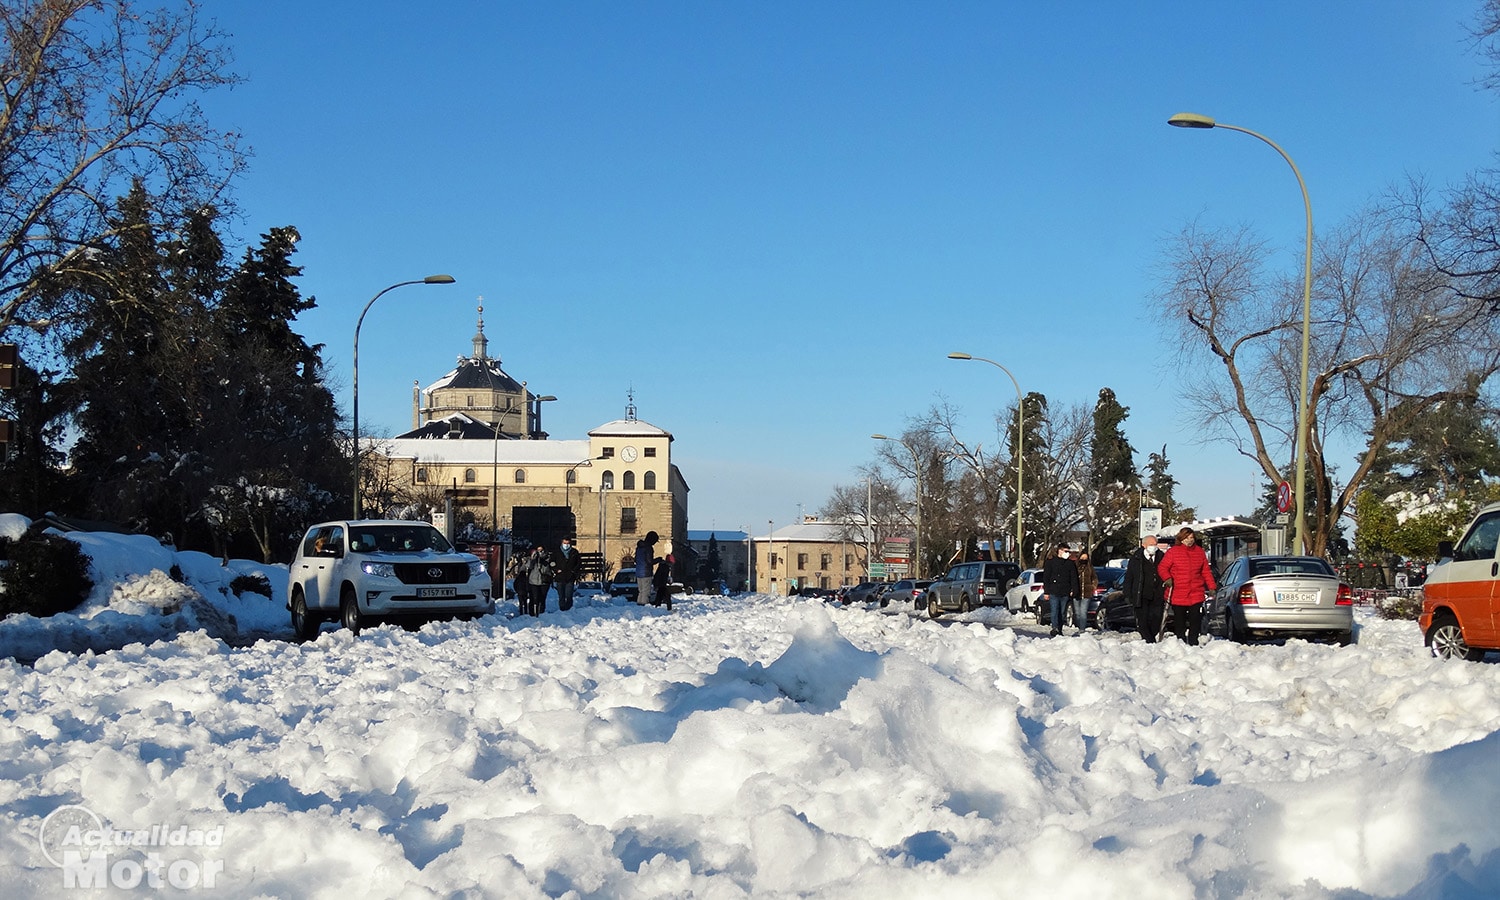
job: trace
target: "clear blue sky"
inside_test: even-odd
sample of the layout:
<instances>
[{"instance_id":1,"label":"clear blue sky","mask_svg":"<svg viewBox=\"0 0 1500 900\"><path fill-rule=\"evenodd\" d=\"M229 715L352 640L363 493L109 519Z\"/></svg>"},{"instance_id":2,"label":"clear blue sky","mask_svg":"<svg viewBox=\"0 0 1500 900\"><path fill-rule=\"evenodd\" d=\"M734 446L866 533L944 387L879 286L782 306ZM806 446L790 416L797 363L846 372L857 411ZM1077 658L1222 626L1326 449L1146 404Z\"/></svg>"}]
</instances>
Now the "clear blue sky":
<instances>
[{"instance_id":1,"label":"clear blue sky","mask_svg":"<svg viewBox=\"0 0 1500 900\"><path fill-rule=\"evenodd\" d=\"M1270 148L1242 134L1169 128L1168 116L1190 110L1268 134L1290 152L1307 178L1317 224L1328 228L1410 173L1444 184L1489 163L1500 142L1500 102L1472 86L1482 68L1465 41L1478 1L1203 3L409 2L269 0L211 6L248 82L203 104L217 124L242 130L256 153L240 189L242 240L284 223L300 228L301 289L319 302L297 325L324 353L347 412L353 327L363 303L390 283L445 271L459 284L394 290L371 309L361 336L361 423L366 432L395 433L409 427L411 383L431 383L469 351L480 294L493 356L549 402L543 423L556 438L572 438L621 415L633 387L640 417L675 434L674 456L690 486L690 527L764 529L814 511L876 451L870 433L898 434L941 395L965 411L970 440L993 444L993 415L1015 399L1011 383L993 367L945 359L955 349L998 360L1054 404L1091 403L1106 385L1131 409L1124 429L1140 454L1166 446L1185 501L1207 515L1248 512L1258 472L1224 444L1206 444L1171 395L1176 383L1149 308L1163 241L1191 220L1252 226L1283 250L1286 270L1297 271L1305 219L1292 172Z\"/></svg>"}]
</instances>

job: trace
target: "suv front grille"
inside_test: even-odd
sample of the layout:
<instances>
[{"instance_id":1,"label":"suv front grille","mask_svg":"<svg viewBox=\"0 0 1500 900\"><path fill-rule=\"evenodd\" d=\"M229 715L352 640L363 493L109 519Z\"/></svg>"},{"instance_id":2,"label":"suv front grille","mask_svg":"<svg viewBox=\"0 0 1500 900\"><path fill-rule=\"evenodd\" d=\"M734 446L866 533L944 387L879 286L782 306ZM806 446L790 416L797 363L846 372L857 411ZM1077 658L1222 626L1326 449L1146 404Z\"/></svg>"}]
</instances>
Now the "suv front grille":
<instances>
[{"instance_id":1,"label":"suv front grille","mask_svg":"<svg viewBox=\"0 0 1500 900\"><path fill-rule=\"evenodd\" d=\"M394 565L395 576L403 583L416 585L431 584L465 584L469 578L469 568L466 562L447 562L445 563L398 563Z\"/></svg>"}]
</instances>

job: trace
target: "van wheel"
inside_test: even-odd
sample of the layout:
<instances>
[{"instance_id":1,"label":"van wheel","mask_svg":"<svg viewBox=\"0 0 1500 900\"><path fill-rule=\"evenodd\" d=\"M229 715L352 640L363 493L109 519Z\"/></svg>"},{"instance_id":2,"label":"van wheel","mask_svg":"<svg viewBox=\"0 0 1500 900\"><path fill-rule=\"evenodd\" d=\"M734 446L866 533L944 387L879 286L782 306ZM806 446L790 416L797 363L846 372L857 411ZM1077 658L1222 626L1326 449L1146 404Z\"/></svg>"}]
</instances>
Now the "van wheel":
<instances>
[{"instance_id":1,"label":"van wheel","mask_svg":"<svg viewBox=\"0 0 1500 900\"><path fill-rule=\"evenodd\" d=\"M356 591L351 587L347 585L342 591L340 604L341 624L353 634L357 636L361 631L363 624L363 619L358 608Z\"/></svg>"},{"instance_id":2,"label":"van wheel","mask_svg":"<svg viewBox=\"0 0 1500 900\"><path fill-rule=\"evenodd\" d=\"M309 641L315 637L319 629L320 622L318 618L309 615L306 604L305 597L300 587L294 588L291 613L291 623L295 641L299 643Z\"/></svg>"},{"instance_id":3,"label":"van wheel","mask_svg":"<svg viewBox=\"0 0 1500 900\"><path fill-rule=\"evenodd\" d=\"M1434 656L1441 659L1462 659L1470 661L1478 661L1483 658L1485 651L1469 647L1464 639L1461 628L1455 618L1449 613L1442 613L1436 617L1426 636L1431 651Z\"/></svg>"},{"instance_id":4,"label":"van wheel","mask_svg":"<svg viewBox=\"0 0 1500 900\"><path fill-rule=\"evenodd\" d=\"M942 611L935 598L929 598L928 605L928 609L929 617L935 619L939 617Z\"/></svg>"}]
</instances>

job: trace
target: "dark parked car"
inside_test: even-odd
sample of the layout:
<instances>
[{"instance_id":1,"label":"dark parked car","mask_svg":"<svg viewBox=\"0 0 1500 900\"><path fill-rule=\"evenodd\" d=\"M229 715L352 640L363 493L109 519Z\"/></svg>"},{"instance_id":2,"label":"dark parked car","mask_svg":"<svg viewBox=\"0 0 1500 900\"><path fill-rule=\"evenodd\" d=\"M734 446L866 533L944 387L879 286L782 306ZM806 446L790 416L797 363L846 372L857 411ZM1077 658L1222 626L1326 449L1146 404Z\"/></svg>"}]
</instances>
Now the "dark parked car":
<instances>
[{"instance_id":1,"label":"dark parked car","mask_svg":"<svg viewBox=\"0 0 1500 900\"><path fill-rule=\"evenodd\" d=\"M835 598L835 589L825 588L809 585L800 586L796 591L796 595L804 598L829 600Z\"/></svg>"},{"instance_id":2,"label":"dark parked car","mask_svg":"<svg viewBox=\"0 0 1500 900\"><path fill-rule=\"evenodd\" d=\"M1295 636L1330 639L1345 645L1353 642L1353 587L1341 582L1327 560L1309 556L1249 556L1236 559L1225 572L1206 611L1209 632L1238 642Z\"/></svg>"}]
</instances>

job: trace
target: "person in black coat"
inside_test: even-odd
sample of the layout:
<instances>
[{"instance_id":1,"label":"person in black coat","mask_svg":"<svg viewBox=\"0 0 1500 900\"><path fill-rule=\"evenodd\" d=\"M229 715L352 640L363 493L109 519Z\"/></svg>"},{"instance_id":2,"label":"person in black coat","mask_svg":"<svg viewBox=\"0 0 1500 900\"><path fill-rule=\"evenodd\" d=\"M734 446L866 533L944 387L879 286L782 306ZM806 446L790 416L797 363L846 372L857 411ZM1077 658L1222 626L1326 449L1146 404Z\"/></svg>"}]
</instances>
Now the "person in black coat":
<instances>
[{"instance_id":1,"label":"person in black coat","mask_svg":"<svg viewBox=\"0 0 1500 900\"><path fill-rule=\"evenodd\" d=\"M580 556L574 544L576 540L572 535L563 539L554 558L554 582L558 595L558 611L569 611L573 605L576 583L579 574Z\"/></svg>"},{"instance_id":2,"label":"person in black coat","mask_svg":"<svg viewBox=\"0 0 1500 900\"><path fill-rule=\"evenodd\" d=\"M657 559L653 579L654 594L651 605L665 605L670 612L671 608L671 571L675 560L673 555L669 553L666 557Z\"/></svg>"},{"instance_id":3,"label":"person in black coat","mask_svg":"<svg viewBox=\"0 0 1500 900\"><path fill-rule=\"evenodd\" d=\"M1077 565L1070 559L1071 551L1066 543L1061 543L1054 555L1046 560L1043 567L1043 599L1050 603L1051 635L1060 635L1065 605L1081 598L1081 585ZM1086 605L1084 605L1084 620L1074 622L1080 632L1087 626L1086 615Z\"/></svg>"},{"instance_id":4,"label":"person in black coat","mask_svg":"<svg viewBox=\"0 0 1500 900\"><path fill-rule=\"evenodd\" d=\"M1148 642L1156 642L1160 633L1165 606L1165 594L1164 583L1157 569L1160 556L1155 535L1146 535L1142 540L1142 545L1128 558L1124 580L1124 593L1133 608L1139 633Z\"/></svg>"}]
</instances>

